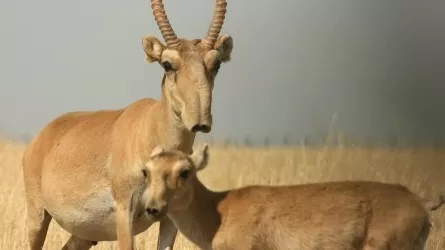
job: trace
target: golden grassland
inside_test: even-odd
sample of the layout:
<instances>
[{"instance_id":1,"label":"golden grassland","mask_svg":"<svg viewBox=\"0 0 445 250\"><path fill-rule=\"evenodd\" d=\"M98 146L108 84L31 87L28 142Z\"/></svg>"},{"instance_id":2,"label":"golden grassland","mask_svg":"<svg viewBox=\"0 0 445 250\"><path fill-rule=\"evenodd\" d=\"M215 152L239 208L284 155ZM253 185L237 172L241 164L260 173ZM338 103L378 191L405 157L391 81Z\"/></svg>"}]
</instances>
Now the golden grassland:
<instances>
[{"instance_id":1,"label":"golden grassland","mask_svg":"<svg viewBox=\"0 0 445 250\"><path fill-rule=\"evenodd\" d=\"M391 182L396 182L406 185L418 194L427 198L435 197L440 193L445 191L445 150L432 148L400 149L381 148L377 149L337 147L329 147L307 148L302 147L288 148L273 148L265 149L255 148L211 146L209 167L200 173L199 178L212 189L219 190L253 184L295 184L319 181L353 179L376 180ZM0 230L0 249L28 249L26 231L25 214L26 210L24 196L21 162L22 153L26 145L4 140L0 142L0 168L2 175L0 186L0 218L2 226ZM445 208L441 208L433 214L433 227L427 245L427 249L437 250L445 248ZM45 244L44 249L60 249L69 236L53 221L50 227ZM155 249L158 224L136 237L137 249ZM179 234L174 249L197 249ZM92 249L117 249L114 242L101 242Z\"/></svg>"}]
</instances>

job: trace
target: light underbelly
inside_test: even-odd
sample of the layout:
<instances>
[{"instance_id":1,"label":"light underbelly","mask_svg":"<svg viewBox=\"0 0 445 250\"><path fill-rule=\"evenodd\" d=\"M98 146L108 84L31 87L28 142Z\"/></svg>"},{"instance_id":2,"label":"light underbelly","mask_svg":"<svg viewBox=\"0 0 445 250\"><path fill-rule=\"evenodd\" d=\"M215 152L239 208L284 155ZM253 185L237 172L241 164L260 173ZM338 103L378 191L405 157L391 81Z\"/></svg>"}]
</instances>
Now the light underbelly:
<instances>
[{"instance_id":1,"label":"light underbelly","mask_svg":"<svg viewBox=\"0 0 445 250\"><path fill-rule=\"evenodd\" d=\"M81 198L82 202L78 200L64 199L52 197L45 197L46 205L46 210L59 225L68 232L76 236L87 240L98 241L112 241L117 240L115 215L116 207L110 189L88 194ZM153 223L146 218L144 213L133 221L133 233L138 234L146 230Z\"/></svg>"}]
</instances>

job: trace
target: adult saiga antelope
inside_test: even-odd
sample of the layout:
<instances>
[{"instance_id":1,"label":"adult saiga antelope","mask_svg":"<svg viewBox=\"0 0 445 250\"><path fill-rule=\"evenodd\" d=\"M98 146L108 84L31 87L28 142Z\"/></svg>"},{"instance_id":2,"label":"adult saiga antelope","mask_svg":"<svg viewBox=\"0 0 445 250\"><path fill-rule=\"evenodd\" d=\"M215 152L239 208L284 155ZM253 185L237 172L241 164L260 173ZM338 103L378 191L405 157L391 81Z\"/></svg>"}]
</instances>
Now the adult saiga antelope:
<instances>
[{"instance_id":1,"label":"adult saiga antelope","mask_svg":"<svg viewBox=\"0 0 445 250\"><path fill-rule=\"evenodd\" d=\"M231 36L219 36L224 20L227 5L225 0L217 0L213 18L206 37L202 39L185 40L177 37L168 20L161 0L151 0L151 5L155 19L166 44L161 43L156 37L150 36L143 37L142 42L147 62L158 62L165 70L161 85L162 93L160 100L148 99L141 99L124 108L117 110L86 111L66 113L56 118L43 128L26 150L23 157L23 171L26 191L28 235L31 249L42 249L50 222L53 218L61 227L72 234L63 249L88 249L99 241L110 241L117 240L121 250L133 249L133 236L146 230L157 219L162 218L163 214L152 215L140 209L140 190L137 189L141 172L138 166L148 159L154 146L160 144L167 148L190 152L197 132L209 133L212 125L211 105L213 84L221 63L230 61L233 44ZM158 249L164 249L173 245L177 230L170 219L161 220Z\"/></svg>"},{"instance_id":2,"label":"adult saiga antelope","mask_svg":"<svg viewBox=\"0 0 445 250\"><path fill-rule=\"evenodd\" d=\"M148 161L141 168L141 179L145 176L145 191L144 196L145 208L152 213L167 213L184 236L202 249L209 250L241 249L284 250L297 249L364 250L413 250L423 249L429 233L429 213L444 203L443 195L433 202L419 197L402 185L365 181L346 181L287 186L251 186L220 192L211 192L196 178L196 173L205 168L208 162L208 147L205 145L191 154L175 150L165 150L161 147L156 147Z\"/></svg>"}]
</instances>

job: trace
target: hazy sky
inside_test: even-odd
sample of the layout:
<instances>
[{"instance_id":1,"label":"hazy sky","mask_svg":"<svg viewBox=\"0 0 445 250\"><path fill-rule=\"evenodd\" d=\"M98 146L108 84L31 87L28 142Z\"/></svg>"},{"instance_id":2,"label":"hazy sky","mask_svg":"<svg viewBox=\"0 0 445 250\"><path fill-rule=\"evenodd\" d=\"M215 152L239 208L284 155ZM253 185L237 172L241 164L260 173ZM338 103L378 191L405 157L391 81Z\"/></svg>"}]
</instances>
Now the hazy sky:
<instances>
[{"instance_id":1,"label":"hazy sky","mask_svg":"<svg viewBox=\"0 0 445 250\"><path fill-rule=\"evenodd\" d=\"M445 1L383 0L364 1L350 0L228 0L228 10L222 34L229 34L235 39L231 62L223 64L215 83L213 108L214 126L211 135L217 138L250 136L262 139L266 135L280 139L287 133L295 140L327 130L334 114L337 114L336 129L352 136L365 137L370 136L386 140L390 135L408 138L445 136ZM73 1L47 0L0 1L0 65L1 69L0 80L0 130L15 135L36 133L49 121L62 113L70 111L121 108L142 97L159 97L163 69L157 64L145 64L140 37L147 35L161 36L152 15L149 0L122 1L115 0ZM204 37L211 18L214 0L164 0L168 16L178 36L190 38Z\"/></svg>"}]
</instances>

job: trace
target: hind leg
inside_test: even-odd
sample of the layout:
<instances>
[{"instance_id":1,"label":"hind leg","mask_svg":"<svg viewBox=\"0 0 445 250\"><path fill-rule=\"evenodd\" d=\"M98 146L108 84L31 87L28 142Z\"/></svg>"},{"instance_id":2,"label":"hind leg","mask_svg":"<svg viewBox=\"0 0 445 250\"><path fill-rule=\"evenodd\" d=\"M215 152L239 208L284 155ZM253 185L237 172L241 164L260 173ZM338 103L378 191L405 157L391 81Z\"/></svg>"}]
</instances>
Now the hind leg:
<instances>
[{"instance_id":1,"label":"hind leg","mask_svg":"<svg viewBox=\"0 0 445 250\"><path fill-rule=\"evenodd\" d=\"M27 216L26 220L29 246L31 250L41 250L43 247L47 233L49 225L52 219L49 213L45 210L41 190L41 183L39 174L34 171L35 170L34 166L23 163L23 173L25 193L26 199L26 212ZM26 158L26 151L24 156Z\"/></svg>"},{"instance_id":2,"label":"hind leg","mask_svg":"<svg viewBox=\"0 0 445 250\"><path fill-rule=\"evenodd\" d=\"M426 242L429 235L431 225L427 217L422 221L418 221L417 225L412 225L410 230L403 232L404 234L400 233L397 238L397 240L394 240L391 245L391 249L395 249L418 250L424 250L425 248Z\"/></svg>"},{"instance_id":3,"label":"hind leg","mask_svg":"<svg viewBox=\"0 0 445 250\"><path fill-rule=\"evenodd\" d=\"M36 204L31 202L31 203L28 202L27 212L27 216L28 237L30 248L32 250L42 250L47 233L49 225L51 221L51 216L45 211L43 207L39 206L36 206Z\"/></svg>"},{"instance_id":4,"label":"hind leg","mask_svg":"<svg viewBox=\"0 0 445 250\"><path fill-rule=\"evenodd\" d=\"M425 220L424 224L419 235L415 241L414 246L414 250L424 250L426 245L427 240L429 236L431 225L429 221L430 220Z\"/></svg>"},{"instance_id":5,"label":"hind leg","mask_svg":"<svg viewBox=\"0 0 445 250\"><path fill-rule=\"evenodd\" d=\"M31 250L41 250L43 247L47 233L49 225L52 219L48 212L45 210L43 200L40 191L40 183L38 183L38 179L26 178L27 176L24 168L24 174L26 198L27 218L27 223L28 237L29 245Z\"/></svg>"},{"instance_id":6,"label":"hind leg","mask_svg":"<svg viewBox=\"0 0 445 250\"><path fill-rule=\"evenodd\" d=\"M97 244L97 242L93 241L85 240L77 237L73 235L71 235L71 236L65 244L62 249L63 250L88 250L93 246Z\"/></svg>"}]
</instances>

